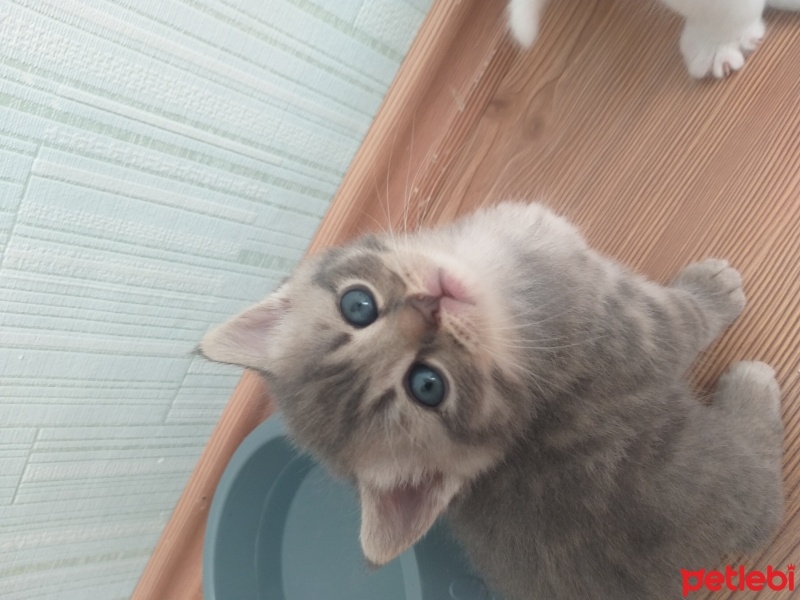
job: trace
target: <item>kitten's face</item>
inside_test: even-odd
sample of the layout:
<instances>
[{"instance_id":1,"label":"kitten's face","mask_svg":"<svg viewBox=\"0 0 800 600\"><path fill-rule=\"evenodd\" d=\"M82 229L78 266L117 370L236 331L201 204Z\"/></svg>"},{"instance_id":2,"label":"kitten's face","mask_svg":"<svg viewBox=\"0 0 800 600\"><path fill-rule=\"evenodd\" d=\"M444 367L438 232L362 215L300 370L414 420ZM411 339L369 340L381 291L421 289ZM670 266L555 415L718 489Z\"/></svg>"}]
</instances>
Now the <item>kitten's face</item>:
<instances>
[{"instance_id":1,"label":"kitten's face","mask_svg":"<svg viewBox=\"0 0 800 600\"><path fill-rule=\"evenodd\" d=\"M345 248L335 249L307 260L276 294L206 335L200 349L210 359L252 367L264 372L288 427L297 442L358 487L362 503L362 544L367 560L382 565L417 540L469 481L498 461L527 418L513 401L524 396L514 365L520 363L497 334L510 327L502 298L430 240L365 239Z\"/></svg>"}]
</instances>

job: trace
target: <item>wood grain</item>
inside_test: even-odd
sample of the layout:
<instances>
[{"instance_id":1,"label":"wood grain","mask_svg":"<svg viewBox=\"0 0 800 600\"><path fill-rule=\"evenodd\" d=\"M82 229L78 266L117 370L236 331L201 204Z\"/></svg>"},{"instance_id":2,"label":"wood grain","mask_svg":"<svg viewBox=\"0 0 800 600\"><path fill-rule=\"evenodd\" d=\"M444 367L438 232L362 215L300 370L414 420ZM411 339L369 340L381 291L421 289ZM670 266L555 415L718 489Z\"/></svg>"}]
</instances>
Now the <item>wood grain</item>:
<instances>
[{"instance_id":1,"label":"wood grain","mask_svg":"<svg viewBox=\"0 0 800 600\"><path fill-rule=\"evenodd\" d=\"M510 198L540 199L578 224L595 247L655 279L667 282L685 263L707 256L725 257L743 272L749 303L742 317L702 358L693 374L699 389L706 390L731 361L747 358L766 360L777 368L783 392L787 510L781 533L761 555L741 558L748 568L782 567L800 560L800 130L800 17L782 13L768 13L769 36L740 73L725 82L694 82L687 77L678 52L679 20L651 3L628 0L588 0L553 3L534 51L519 54L509 43L503 25L503 2L440 0L434 6L347 175L311 248L311 252L376 227L442 223L479 206ZM232 451L263 413L263 392L247 375L229 404L134 594L135 600L199 598L201 545L208 500ZM791 597L769 592L714 593L713 598Z\"/></svg>"}]
</instances>

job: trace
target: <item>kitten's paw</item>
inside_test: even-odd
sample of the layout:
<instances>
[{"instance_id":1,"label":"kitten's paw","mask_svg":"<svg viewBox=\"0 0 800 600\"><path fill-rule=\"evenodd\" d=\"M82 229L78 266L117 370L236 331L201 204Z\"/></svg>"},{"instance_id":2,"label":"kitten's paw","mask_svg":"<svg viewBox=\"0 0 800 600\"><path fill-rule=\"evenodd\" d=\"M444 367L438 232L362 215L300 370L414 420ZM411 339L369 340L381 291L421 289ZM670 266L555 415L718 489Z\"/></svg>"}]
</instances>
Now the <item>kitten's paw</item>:
<instances>
[{"instance_id":1,"label":"kitten's paw","mask_svg":"<svg viewBox=\"0 0 800 600\"><path fill-rule=\"evenodd\" d=\"M698 28L688 22L684 28L680 42L680 46L689 74L696 78L702 78L710 74L717 78L724 78L739 70L744 65L746 56L757 48L765 33L765 24L760 18L742 29L728 41L721 41L708 34L707 30Z\"/></svg>"},{"instance_id":2,"label":"kitten's paw","mask_svg":"<svg viewBox=\"0 0 800 600\"><path fill-rule=\"evenodd\" d=\"M728 261L716 259L707 260L689 265L677 277L673 285L684 289L692 293L706 310L707 316L716 321L712 326L714 337L737 318L744 308L746 301L740 273L729 265Z\"/></svg>"},{"instance_id":3,"label":"kitten's paw","mask_svg":"<svg viewBox=\"0 0 800 600\"><path fill-rule=\"evenodd\" d=\"M774 369L766 363L758 361L742 361L734 364L721 376L717 385L718 397L728 404L738 401L750 407L754 402L763 401L762 405L770 419L776 419L780 422L780 389Z\"/></svg>"}]
</instances>

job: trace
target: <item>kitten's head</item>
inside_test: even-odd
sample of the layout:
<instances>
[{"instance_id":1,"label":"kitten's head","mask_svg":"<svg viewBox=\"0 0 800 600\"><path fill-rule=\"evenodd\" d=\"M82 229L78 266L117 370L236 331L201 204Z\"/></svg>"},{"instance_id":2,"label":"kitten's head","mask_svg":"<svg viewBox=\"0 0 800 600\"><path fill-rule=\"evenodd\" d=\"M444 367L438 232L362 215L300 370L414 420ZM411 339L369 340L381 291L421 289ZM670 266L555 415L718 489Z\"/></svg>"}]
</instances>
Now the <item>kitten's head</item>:
<instances>
[{"instance_id":1,"label":"kitten's head","mask_svg":"<svg viewBox=\"0 0 800 600\"><path fill-rule=\"evenodd\" d=\"M211 360L245 366L264 373L294 440L358 488L362 509L361 543L366 559L382 566L420 538L459 492L478 475L497 463L531 417L529 404L524 402L522 364L504 332L512 330L501 290L493 288L449 253L447 237L427 238L422 234L405 239L366 237L344 248L335 248L305 260L290 279L271 296L205 335L199 350Z\"/></svg>"}]
</instances>

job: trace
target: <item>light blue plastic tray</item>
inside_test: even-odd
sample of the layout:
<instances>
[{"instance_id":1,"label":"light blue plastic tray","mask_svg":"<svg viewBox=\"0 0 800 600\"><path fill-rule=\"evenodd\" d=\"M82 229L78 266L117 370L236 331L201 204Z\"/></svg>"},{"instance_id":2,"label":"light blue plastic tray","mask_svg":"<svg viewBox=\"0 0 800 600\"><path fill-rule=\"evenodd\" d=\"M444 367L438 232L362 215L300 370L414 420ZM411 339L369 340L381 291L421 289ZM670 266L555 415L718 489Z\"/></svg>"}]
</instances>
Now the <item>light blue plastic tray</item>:
<instances>
[{"instance_id":1,"label":"light blue plastic tray","mask_svg":"<svg viewBox=\"0 0 800 600\"><path fill-rule=\"evenodd\" d=\"M489 600L493 598L481 580L477 578L445 524L439 523L412 548L384 567L373 570L366 565L359 547L359 509L355 493L350 486L333 479L309 457L296 452L285 437L280 417L272 417L253 431L238 448L224 472L212 503L204 542L203 571L203 600Z\"/></svg>"}]
</instances>

